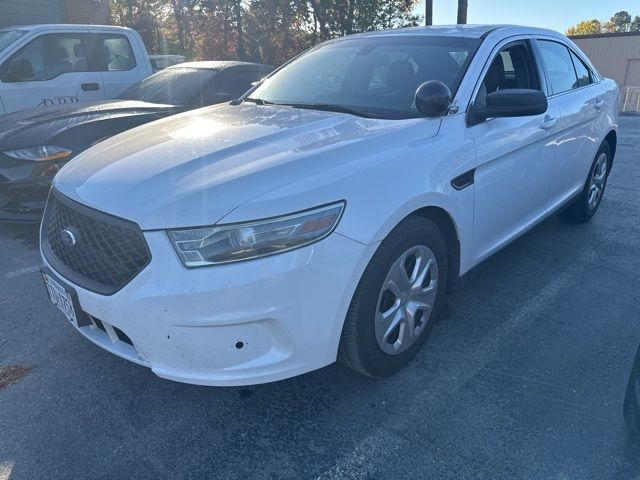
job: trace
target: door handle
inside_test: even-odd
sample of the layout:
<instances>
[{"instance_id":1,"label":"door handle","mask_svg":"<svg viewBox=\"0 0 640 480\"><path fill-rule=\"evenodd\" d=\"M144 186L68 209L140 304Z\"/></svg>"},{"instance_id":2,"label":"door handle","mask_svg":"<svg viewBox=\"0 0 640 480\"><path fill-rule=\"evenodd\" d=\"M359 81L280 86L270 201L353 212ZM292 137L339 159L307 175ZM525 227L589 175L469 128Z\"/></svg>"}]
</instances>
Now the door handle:
<instances>
[{"instance_id":1,"label":"door handle","mask_svg":"<svg viewBox=\"0 0 640 480\"><path fill-rule=\"evenodd\" d=\"M98 83L82 83L81 85L81 89L84 91L98 91L100 88Z\"/></svg>"},{"instance_id":2,"label":"door handle","mask_svg":"<svg viewBox=\"0 0 640 480\"><path fill-rule=\"evenodd\" d=\"M594 102L594 107L597 109L601 109L604 105L604 100L598 99L597 98L595 104Z\"/></svg>"},{"instance_id":3,"label":"door handle","mask_svg":"<svg viewBox=\"0 0 640 480\"><path fill-rule=\"evenodd\" d=\"M552 128L558 124L558 119L547 116L543 122L540 126L543 130L548 130Z\"/></svg>"}]
</instances>

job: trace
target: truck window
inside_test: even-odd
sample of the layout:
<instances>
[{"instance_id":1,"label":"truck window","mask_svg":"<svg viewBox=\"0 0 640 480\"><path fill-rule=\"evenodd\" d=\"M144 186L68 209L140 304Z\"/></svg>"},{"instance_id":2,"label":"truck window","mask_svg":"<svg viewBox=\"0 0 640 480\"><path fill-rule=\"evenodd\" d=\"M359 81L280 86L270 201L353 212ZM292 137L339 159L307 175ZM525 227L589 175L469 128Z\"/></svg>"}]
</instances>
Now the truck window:
<instances>
[{"instance_id":1,"label":"truck window","mask_svg":"<svg viewBox=\"0 0 640 480\"><path fill-rule=\"evenodd\" d=\"M2 52L8 47L15 42L26 33L26 31L20 30L0 30L0 52Z\"/></svg>"},{"instance_id":2,"label":"truck window","mask_svg":"<svg viewBox=\"0 0 640 480\"><path fill-rule=\"evenodd\" d=\"M117 34L97 34L95 37L95 50L98 68L101 71L126 71L134 69L137 65L134 52L130 43L126 36Z\"/></svg>"},{"instance_id":3,"label":"truck window","mask_svg":"<svg viewBox=\"0 0 640 480\"><path fill-rule=\"evenodd\" d=\"M0 78L3 82L46 81L68 72L83 72L88 71L84 34L63 33L61 34L45 34L34 39L5 61L0 68Z\"/></svg>"}]
</instances>

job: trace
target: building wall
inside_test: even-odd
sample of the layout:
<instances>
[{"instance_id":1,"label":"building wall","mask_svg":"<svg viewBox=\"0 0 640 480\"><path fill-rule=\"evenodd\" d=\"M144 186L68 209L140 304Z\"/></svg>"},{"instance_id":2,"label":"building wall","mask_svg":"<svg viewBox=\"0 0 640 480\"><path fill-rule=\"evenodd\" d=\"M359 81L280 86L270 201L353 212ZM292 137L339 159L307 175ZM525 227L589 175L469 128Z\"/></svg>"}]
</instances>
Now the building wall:
<instances>
[{"instance_id":1,"label":"building wall","mask_svg":"<svg viewBox=\"0 0 640 480\"><path fill-rule=\"evenodd\" d=\"M0 28L16 25L63 23L110 24L109 0L0 0Z\"/></svg>"},{"instance_id":2,"label":"building wall","mask_svg":"<svg viewBox=\"0 0 640 480\"><path fill-rule=\"evenodd\" d=\"M65 0L67 17L66 23L99 24L110 24L110 12L108 0Z\"/></svg>"},{"instance_id":3,"label":"building wall","mask_svg":"<svg viewBox=\"0 0 640 480\"><path fill-rule=\"evenodd\" d=\"M64 0L0 0L0 28L8 26L24 24L53 23L63 23L66 15Z\"/></svg>"},{"instance_id":4,"label":"building wall","mask_svg":"<svg viewBox=\"0 0 640 480\"><path fill-rule=\"evenodd\" d=\"M636 67L640 66L640 34L606 35L599 35L579 37L572 37L573 41L580 47L604 76L615 80L621 88L628 86L640 87L640 70Z\"/></svg>"}]
</instances>

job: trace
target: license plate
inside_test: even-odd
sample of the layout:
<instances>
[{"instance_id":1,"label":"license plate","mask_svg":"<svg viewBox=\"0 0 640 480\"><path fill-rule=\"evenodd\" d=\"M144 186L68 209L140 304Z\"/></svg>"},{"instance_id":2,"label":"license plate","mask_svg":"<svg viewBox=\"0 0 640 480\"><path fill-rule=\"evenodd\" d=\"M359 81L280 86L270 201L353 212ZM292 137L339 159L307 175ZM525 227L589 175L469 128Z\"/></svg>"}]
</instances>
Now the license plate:
<instances>
[{"instance_id":1,"label":"license plate","mask_svg":"<svg viewBox=\"0 0 640 480\"><path fill-rule=\"evenodd\" d=\"M74 325L78 325L78 322L71 293L67 292L63 286L46 273L43 272L42 275L51 300Z\"/></svg>"}]
</instances>

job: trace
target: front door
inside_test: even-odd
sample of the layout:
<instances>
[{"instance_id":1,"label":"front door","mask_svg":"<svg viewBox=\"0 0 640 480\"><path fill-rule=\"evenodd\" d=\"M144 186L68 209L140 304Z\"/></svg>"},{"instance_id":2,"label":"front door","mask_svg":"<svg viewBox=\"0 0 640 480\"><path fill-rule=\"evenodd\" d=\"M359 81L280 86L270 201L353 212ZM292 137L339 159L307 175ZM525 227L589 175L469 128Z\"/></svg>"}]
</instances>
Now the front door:
<instances>
[{"instance_id":1,"label":"front door","mask_svg":"<svg viewBox=\"0 0 640 480\"><path fill-rule=\"evenodd\" d=\"M475 262L485 258L522 232L546 214L546 206L553 175L554 161L554 135L556 131L559 112L556 102L550 102L549 108L545 114L535 116L488 119L469 128L476 142L477 158L474 181L475 191L474 230ZM475 96L474 104L482 103L487 93L507 89L542 89L541 75L528 40L510 42L498 49Z\"/></svg>"},{"instance_id":2,"label":"front door","mask_svg":"<svg viewBox=\"0 0 640 480\"><path fill-rule=\"evenodd\" d=\"M104 99L101 74L90 67L89 47L87 34L74 32L65 33L45 34L36 37L10 57L0 67L0 96L6 113L35 107L86 102Z\"/></svg>"}]
</instances>

